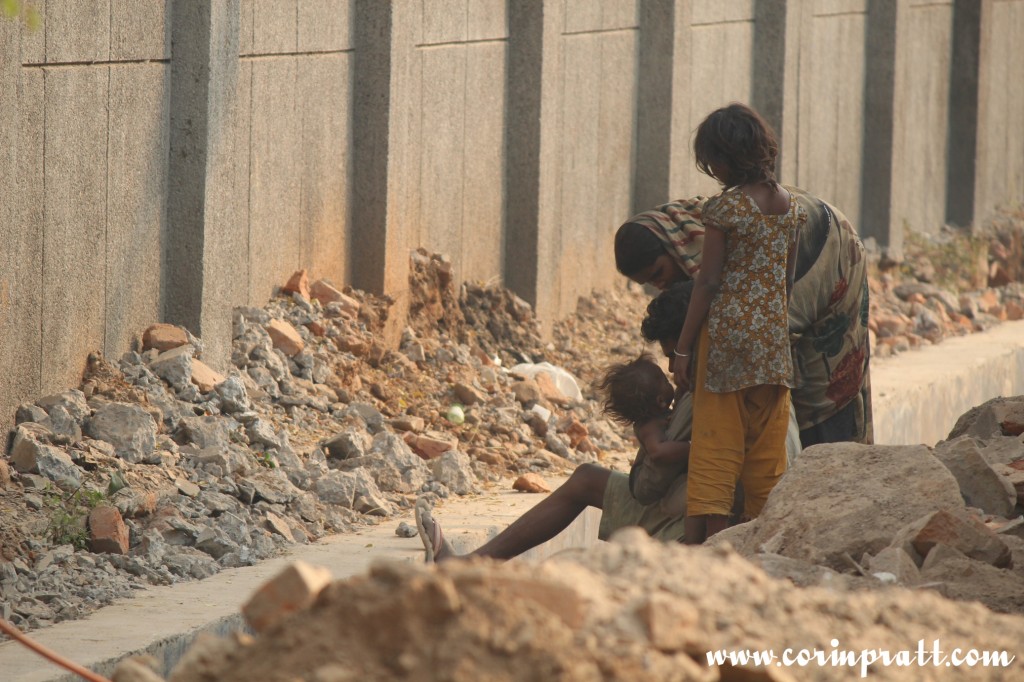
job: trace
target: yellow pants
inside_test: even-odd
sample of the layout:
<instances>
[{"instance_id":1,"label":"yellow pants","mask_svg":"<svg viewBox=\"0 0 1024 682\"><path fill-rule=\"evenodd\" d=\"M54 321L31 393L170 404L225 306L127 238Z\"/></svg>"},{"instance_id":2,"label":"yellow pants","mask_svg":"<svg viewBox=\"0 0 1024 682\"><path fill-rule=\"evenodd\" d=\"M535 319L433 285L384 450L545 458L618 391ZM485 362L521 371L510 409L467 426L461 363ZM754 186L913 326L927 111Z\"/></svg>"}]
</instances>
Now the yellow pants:
<instances>
[{"instance_id":1,"label":"yellow pants","mask_svg":"<svg viewBox=\"0 0 1024 682\"><path fill-rule=\"evenodd\" d=\"M707 326L705 322L700 341L693 385L693 422L687 490L687 516L728 515L732 509L737 481L742 481L745 495L744 515L752 519L760 513L768 496L786 469L786 437L789 420L790 391L788 387L776 385L761 385L725 393L712 393L705 388L708 340Z\"/></svg>"}]
</instances>

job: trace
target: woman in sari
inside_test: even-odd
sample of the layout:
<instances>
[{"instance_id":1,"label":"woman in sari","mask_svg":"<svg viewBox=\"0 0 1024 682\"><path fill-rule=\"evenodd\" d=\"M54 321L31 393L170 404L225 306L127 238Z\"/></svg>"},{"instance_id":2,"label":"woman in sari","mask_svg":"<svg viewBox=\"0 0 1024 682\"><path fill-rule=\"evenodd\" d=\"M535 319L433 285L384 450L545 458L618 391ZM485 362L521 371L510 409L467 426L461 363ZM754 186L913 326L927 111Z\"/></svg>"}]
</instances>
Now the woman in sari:
<instances>
[{"instance_id":1,"label":"woman in sari","mask_svg":"<svg viewBox=\"0 0 1024 682\"><path fill-rule=\"evenodd\" d=\"M871 444L873 437L869 375L868 288L864 247L851 224L839 210L802 190L786 186L809 217L800 236L795 279L789 310L789 327L798 385L791 392L803 448L819 443L849 441ZM676 281L693 279L699 270L704 231L701 221L702 196L663 205L636 215L620 227L614 240L617 270L638 284L651 284L662 291Z\"/></svg>"}]
</instances>

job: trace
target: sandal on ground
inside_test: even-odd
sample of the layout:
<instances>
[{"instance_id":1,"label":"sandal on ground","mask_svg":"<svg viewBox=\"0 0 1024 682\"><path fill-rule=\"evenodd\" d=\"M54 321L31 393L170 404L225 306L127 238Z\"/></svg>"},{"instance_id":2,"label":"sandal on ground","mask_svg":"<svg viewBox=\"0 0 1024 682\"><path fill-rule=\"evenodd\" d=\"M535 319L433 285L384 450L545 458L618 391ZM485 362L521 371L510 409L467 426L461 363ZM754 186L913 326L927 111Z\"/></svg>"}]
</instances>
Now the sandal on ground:
<instances>
[{"instance_id":1,"label":"sandal on ground","mask_svg":"<svg viewBox=\"0 0 1024 682\"><path fill-rule=\"evenodd\" d=\"M436 563L439 554L452 555L453 551L444 538L440 524L432 518L431 509L426 500L421 499L416 502L415 517L418 533L425 550L425 563Z\"/></svg>"}]
</instances>

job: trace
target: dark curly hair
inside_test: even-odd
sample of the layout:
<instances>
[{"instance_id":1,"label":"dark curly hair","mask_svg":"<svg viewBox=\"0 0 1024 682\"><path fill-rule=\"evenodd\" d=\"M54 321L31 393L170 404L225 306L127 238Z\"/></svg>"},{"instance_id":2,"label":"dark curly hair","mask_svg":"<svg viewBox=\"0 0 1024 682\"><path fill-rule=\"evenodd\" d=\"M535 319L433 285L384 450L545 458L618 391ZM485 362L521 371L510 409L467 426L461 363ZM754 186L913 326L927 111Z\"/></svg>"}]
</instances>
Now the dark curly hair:
<instances>
[{"instance_id":1,"label":"dark curly hair","mask_svg":"<svg viewBox=\"0 0 1024 682\"><path fill-rule=\"evenodd\" d=\"M778 184L775 174L775 165L778 152L777 138L770 125L754 110L746 105L734 102L709 114L697 129L693 145L696 164L699 170L718 181L726 188L761 182L768 182L777 188ZM720 177L712 171L712 165L727 169L728 177Z\"/></svg>"},{"instance_id":2,"label":"dark curly hair","mask_svg":"<svg viewBox=\"0 0 1024 682\"><path fill-rule=\"evenodd\" d=\"M604 397L602 405L604 411L617 421L626 425L637 425L663 415L665 410L658 404L657 399L660 380L665 378L664 373L650 354L643 353L638 357L629 363L619 363L609 366L596 387Z\"/></svg>"},{"instance_id":3,"label":"dark curly hair","mask_svg":"<svg viewBox=\"0 0 1024 682\"><path fill-rule=\"evenodd\" d=\"M641 324L641 335L649 342L657 342L668 341L675 343L681 332L690 301L694 285L693 280L684 280L676 283L667 288L648 304L645 316Z\"/></svg>"}]
</instances>

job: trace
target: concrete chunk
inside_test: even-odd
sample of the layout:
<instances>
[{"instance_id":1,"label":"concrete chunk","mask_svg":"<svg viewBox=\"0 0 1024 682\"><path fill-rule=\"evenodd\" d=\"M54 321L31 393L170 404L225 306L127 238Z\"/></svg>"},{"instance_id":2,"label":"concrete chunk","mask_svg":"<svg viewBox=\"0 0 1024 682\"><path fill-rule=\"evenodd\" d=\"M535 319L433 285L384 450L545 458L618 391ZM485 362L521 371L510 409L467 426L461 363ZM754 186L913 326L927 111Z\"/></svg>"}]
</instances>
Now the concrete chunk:
<instances>
[{"instance_id":1,"label":"concrete chunk","mask_svg":"<svg viewBox=\"0 0 1024 682\"><path fill-rule=\"evenodd\" d=\"M331 581L331 575L329 569L311 565L301 561L296 561L270 581L261 586L258 590L242 607L243 616L250 627L257 633L264 632L293 613L307 608L313 604L317 596Z\"/></svg>"},{"instance_id":2,"label":"concrete chunk","mask_svg":"<svg viewBox=\"0 0 1024 682\"><path fill-rule=\"evenodd\" d=\"M978 520L963 514L957 514L944 510L940 510L923 517L900 530L894 538L892 546L901 548L924 561L934 547L941 544L953 548L971 558L1002 568L1010 567L1012 562L1011 550L1005 542Z\"/></svg>"},{"instance_id":3,"label":"concrete chunk","mask_svg":"<svg viewBox=\"0 0 1024 682\"><path fill-rule=\"evenodd\" d=\"M962 494L967 504L998 516L1007 517L1011 516L1017 502L1017 493L1006 477L994 470L981 450L981 444L973 438L965 436L954 440L938 444L932 452L950 471L957 480Z\"/></svg>"},{"instance_id":4,"label":"concrete chunk","mask_svg":"<svg viewBox=\"0 0 1024 682\"><path fill-rule=\"evenodd\" d=\"M291 357L296 355L304 349L305 345L301 337L294 327L289 323L284 320L272 320L265 328L272 340L274 347L280 350L288 356Z\"/></svg>"}]
</instances>

